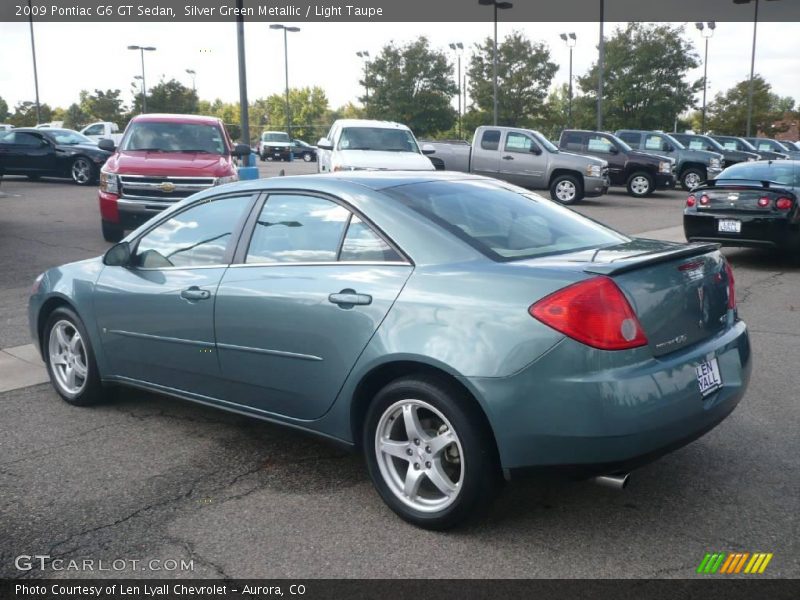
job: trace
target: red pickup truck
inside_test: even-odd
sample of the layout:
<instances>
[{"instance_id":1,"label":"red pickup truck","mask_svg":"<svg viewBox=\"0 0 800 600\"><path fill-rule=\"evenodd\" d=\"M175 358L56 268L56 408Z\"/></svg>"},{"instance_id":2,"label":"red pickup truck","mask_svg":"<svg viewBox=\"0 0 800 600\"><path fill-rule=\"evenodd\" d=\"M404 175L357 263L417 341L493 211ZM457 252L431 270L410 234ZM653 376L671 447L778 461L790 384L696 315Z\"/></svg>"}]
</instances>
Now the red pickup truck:
<instances>
[{"instance_id":1,"label":"red pickup truck","mask_svg":"<svg viewBox=\"0 0 800 600\"><path fill-rule=\"evenodd\" d=\"M173 203L204 189L238 180L238 171L233 157L247 155L252 151L247 144L234 144L220 119L204 116L160 114L145 114L132 118L117 148L112 140L102 139L97 146L115 153L106 162L100 173L99 201L103 236L106 241L117 242L121 240L126 230L134 229Z\"/></svg>"}]
</instances>

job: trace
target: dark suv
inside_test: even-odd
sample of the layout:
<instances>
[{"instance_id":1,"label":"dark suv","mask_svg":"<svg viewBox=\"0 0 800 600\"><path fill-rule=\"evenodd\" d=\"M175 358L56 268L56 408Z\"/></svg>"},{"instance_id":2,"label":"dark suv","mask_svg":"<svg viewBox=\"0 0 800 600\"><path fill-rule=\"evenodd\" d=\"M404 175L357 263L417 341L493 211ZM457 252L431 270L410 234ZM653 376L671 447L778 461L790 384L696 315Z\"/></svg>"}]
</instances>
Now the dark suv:
<instances>
[{"instance_id":1,"label":"dark suv","mask_svg":"<svg viewBox=\"0 0 800 600\"><path fill-rule=\"evenodd\" d=\"M743 138L750 143L760 152L763 150L785 155L788 158L794 160L800 159L800 151L790 148L777 140L758 137L753 138Z\"/></svg>"},{"instance_id":2,"label":"dark suv","mask_svg":"<svg viewBox=\"0 0 800 600\"><path fill-rule=\"evenodd\" d=\"M707 135L683 133L672 133L671 136L676 139L688 148L694 150L704 150L721 153L724 156L723 167L727 167L742 162L755 161L760 159L760 155L755 152L741 150L725 147L716 140Z\"/></svg>"},{"instance_id":3,"label":"dark suv","mask_svg":"<svg viewBox=\"0 0 800 600\"><path fill-rule=\"evenodd\" d=\"M629 194L635 197L648 196L658 189L673 189L675 182L673 172L673 160L634 150L626 143L611 133L583 130L564 130L559 141L559 149L566 152L597 157L606 160L609 166L609 177L611 185L626 186Z\"/></svg>"}]
</instances>

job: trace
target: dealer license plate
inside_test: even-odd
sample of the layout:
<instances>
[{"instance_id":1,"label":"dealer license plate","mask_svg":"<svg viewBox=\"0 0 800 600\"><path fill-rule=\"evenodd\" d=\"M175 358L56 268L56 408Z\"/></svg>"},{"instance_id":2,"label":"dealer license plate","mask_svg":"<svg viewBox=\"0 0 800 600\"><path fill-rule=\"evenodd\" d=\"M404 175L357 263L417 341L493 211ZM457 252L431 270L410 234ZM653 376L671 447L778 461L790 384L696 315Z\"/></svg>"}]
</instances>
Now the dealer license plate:
<instances>
[{"instance_id":1,"label":"dealer license plate","mask_svg":"<svg viewBox=\"0 0 800 600\"><path fill-rule=\"evenodd\" d=\"M698 384L702 396L705 396L719 389L722 385L722 381L717 358L713 358L699 364L695 367Z\"/></svg>"},{"instance_id":2,"label":"dealer license plate","mask_svg":"<svg viewBox=\"0 0 800 600\"><path fill-rule=\"evenodd\" d=\"M741 233L741 221L737 220L727 219L719 219L718 222L718 231L728 233Z\"/></svg>"}]
</instances>

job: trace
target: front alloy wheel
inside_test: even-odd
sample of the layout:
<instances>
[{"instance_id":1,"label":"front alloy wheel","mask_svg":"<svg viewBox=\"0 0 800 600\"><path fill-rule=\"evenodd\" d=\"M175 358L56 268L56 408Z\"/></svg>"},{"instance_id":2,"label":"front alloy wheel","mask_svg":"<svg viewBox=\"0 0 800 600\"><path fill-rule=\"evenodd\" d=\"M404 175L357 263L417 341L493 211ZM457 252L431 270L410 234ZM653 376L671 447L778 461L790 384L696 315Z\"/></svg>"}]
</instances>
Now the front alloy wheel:
<instances>
[{"instance_id":1,"label":"front alloy wheel","mask_svg":"<svg viewBox=\"0 0 800 600\"><path fill-rule=\"evenodd\" d=\"M79 395L86 386L88 375L88 366L87 355L82 336L74 324L67 320L59 320L51 327L48 348L50 365L54 383L63 393L73 396Z\"/></svg>"},{"instance_id":2,"label":"front alloy wheel","mask_svg":"<svg viewBox=\"0 0 800 600\"><path fill-rule=\"evenodd\" d=\"M79 185L89 185L94 180L94 167L88 159L84 157L79 157L74 160L71 169L71 176L74 182Z\"/></svg>"}]
</instances>

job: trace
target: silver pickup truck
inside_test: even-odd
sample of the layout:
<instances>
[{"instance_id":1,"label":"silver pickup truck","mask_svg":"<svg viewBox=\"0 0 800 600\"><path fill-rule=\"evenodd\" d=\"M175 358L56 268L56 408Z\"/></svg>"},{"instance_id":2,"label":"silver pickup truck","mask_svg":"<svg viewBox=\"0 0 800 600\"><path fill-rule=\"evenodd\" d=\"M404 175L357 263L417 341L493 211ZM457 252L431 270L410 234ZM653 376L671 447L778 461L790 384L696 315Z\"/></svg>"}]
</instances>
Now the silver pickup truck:
<instances>
[{"instance_id":1,"label":"silver pickup truck","mask_svg":"<svg viewBox=\"0 0 800 600\"><path fill-rule=\"evenodd\" d=\"M431 143L436 151L428 157L438 170L453 170L489 176L531 189L549 189L552 199L563 204L574 204L586 197L596 197L606 193L609 186L608 163L601 159L562 152L538 132L526 129L506 127L482 126L475 131L472 145L464 143Z\"/></svg>"}]
</instances>

